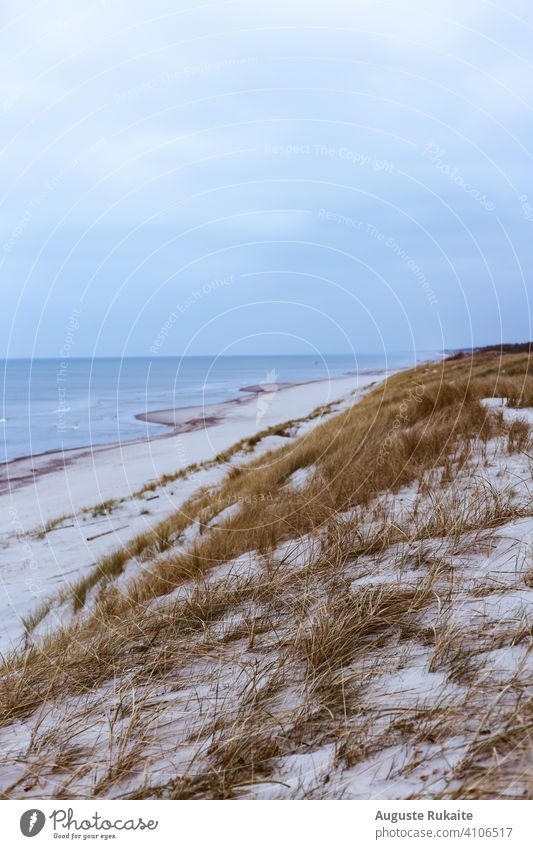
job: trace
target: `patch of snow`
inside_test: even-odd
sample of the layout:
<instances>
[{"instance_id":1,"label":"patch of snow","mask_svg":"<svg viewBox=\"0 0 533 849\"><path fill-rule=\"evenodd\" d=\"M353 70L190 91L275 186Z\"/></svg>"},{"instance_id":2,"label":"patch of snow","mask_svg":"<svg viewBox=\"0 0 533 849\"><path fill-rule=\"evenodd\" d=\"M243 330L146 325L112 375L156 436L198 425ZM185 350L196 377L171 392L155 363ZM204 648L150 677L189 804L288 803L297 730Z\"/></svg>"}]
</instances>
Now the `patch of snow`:
<instances>
[{"instance_id":1,"label":"patch of snow","mask_svg":"<svg viewBox=\"0 0 533 849\"><path fill-rule=\"evenodd\" d=\"M286 483L286 486L300 491L304 489L315 474L315 466L311 466L307 467L296 469L288 479Z\"/></svg>"},{"instance_id":2,"label":"patch of snow","mask_svg":"<svg viewBox=\"0 0 533 849\"><path fill-rule=\"evenodd\" d=\"M486 398L481 400L482 405L487 409L502 412L506 421L512 422L519 420L526 421L528 424L533 425L533 408L529 407L522 407L516 408L507 406L507 398L502 398L496 397L494 398Z\"/></svg>"}]
</instances>

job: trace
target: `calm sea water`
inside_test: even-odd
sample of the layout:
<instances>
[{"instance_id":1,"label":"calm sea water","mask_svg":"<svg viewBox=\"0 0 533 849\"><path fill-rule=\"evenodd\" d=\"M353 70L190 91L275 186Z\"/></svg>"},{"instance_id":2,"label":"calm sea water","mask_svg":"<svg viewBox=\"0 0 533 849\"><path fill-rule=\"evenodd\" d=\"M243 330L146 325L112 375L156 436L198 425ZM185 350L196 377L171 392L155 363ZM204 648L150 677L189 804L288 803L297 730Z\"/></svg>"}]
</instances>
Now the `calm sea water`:
<instances>
[{"instance_id":1,"label":"calm sea water","mask_svg":"<svg viewBox=\"0 0 533 849\"><path fill-rule=\"evenodd\" d=\"M431 353L415 355L411 352L388 355L328 356L321 358L311 356L195 357L182 358L72 359L62 362L54 359L0 361L2 380L2 404L0 414L3 436L1 461L51 450L117 442L154 435L166 431L164 427L137 421L135 414L151 410L220 402L238 396L241 387L267 380L269 373L274 372L278 383L337 377L353 372L415 365L417 360L430 358Z\"/></svg>"}]
</instances>

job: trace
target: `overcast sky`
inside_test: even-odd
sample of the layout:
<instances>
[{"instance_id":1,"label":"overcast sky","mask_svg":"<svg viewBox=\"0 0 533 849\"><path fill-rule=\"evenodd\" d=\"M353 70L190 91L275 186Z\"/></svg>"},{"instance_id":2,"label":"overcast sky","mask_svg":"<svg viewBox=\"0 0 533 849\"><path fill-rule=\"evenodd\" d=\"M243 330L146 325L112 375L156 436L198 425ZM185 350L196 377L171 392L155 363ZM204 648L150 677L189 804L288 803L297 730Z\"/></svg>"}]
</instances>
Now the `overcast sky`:
<instances>
[{"instance_id":1,"label":"overcast sky","mask_svg":"<svg viewBox=\"0 0 533 849\"><path fill-rule=\"evenodd\" d=\"M60 356L66 341L71 356L345 352L454 347L531 338L529 299L533 267L533 9L527 0L499 2L411 0L390 2L261 0L204 3L198 0L96 0L92 3L4 1L0 8L1 65L0 86L1 356Z\"/></svg>"}]
</instances>

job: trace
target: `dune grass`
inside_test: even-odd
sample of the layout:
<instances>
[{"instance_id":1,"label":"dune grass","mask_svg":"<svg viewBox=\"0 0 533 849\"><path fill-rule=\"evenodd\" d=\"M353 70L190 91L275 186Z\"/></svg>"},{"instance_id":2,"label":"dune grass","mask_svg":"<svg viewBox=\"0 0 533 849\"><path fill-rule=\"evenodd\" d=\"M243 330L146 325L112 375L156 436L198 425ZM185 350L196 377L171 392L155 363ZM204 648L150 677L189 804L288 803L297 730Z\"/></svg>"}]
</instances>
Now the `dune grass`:
<instances>
[{"instance_id":1,"label":"dune grass","mask_svg":"<svg viewBox=\"0 0 533 849\"><path fill-rule=\"evenodd\" d=\"M525 406L533 386L529 353L496 355L489 352L428 364L392 377L354 405L294 441L245 464L232 464L220 486L196 493L175 515L106 558L70 591L75 615L48 635L3 659L0 689L0 726L26 719L66 698L88 700L107 686L132 688L142 694L144 707L124 731L120 764L100 772L88 795L108 793L147 756L151 743L139 730L145 720L152 722L165 710L158 701L161 688L178 692L192 679L210 695L201 710L192 709L183 744L197 751L189 767L162 781L144 778L131 797L230 798L249 785L280 781L276 771L284 759L320 746L335 745L337 764L348 770L380 748L406 738L437 739L447 725L437 704L427 709L421 725L419 704L378 735L369 726L373 683L413 650L428 652L429 673L446 672L452 685L468 689L477 672L469 649L444 609L458 596L454 560L471 546L487 545L498 527L533 514L532 502L516 497L511 488L478 478L494 443L511 455L531 453L529 426L485 407L480 400L500 396L513 408ZM455 778L470 795L492 793L481 766L487 748L474 738ZM398 584L352 586L382 564L398 578ZM523 717L498 739L515 753L519 729L530 732ZM143 566L130 581L114 587L114 578L128 570L129 560ZM291 475L301 468L313 472L300 490L291 486ZM410 505L398 512L395 495L410 492ZM213 522L226 507L237 507L217 524ZM424 618L432 609L438 625L430 627ZM520 641L532 638L522 623ZM454 481L462 476L469 484L454 488ZM283 428L283 435L296 428L296 420ZM65 794L76 792L66 777Z\"/></svg>"}]
</instances>

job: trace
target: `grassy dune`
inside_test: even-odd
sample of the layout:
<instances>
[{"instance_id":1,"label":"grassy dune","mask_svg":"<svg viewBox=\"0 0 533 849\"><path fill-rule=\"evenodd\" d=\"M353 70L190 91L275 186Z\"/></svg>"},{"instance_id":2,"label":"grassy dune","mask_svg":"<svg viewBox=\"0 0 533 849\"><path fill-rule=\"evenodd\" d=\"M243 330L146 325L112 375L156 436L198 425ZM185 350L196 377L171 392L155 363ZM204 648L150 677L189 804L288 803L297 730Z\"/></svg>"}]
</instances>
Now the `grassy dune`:
<instances>
[{"instance_id":1,"label":"grassy dune","mask_svg":"<svg viewBox=\"0 0 533 849\"><path fill-rule=\"evenodd\" d=\"M227 453L228 472L221 486L197 492L181 511L100 562L91 574L62 594L66 622L44 637L28 638L24 648L3 659L0 698L1 787L4 796L214 798L249 796L295 798L380 796L481 798L533 796L533 695L529 665L533 628L531 596L533 586L530 411L533 406L533 373L529 353L497 354L489 350L396 374L346 411L314 427L275 451L242 464L242 450ZM506 399L501 407L486 402L492 398Z\"/></svg>"}]
</instances>

